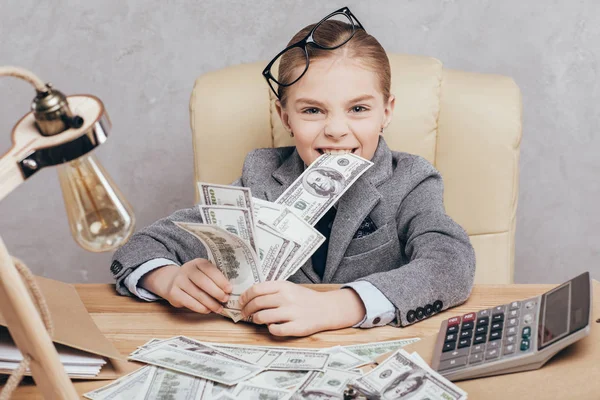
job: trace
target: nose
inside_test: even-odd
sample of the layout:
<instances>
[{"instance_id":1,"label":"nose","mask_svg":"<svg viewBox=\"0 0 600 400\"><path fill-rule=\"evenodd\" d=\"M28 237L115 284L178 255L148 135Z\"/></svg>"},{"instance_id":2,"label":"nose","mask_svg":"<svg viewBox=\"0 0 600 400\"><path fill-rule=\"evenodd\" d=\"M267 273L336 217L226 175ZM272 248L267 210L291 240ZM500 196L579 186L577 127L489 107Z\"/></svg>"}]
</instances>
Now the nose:
<instances>
[{"instance_id":1,"label":"nose","mask_svg":"<svg viewBox=\"0 0 600 400\"><path fill-rule=\"evenodd\" d=\"M324 135L331 139L339 139L344 137L349 134L349 129L347 124L344 118L335 117L328 119L328 120L324 128Z\"/></svg>"}]
</instances>

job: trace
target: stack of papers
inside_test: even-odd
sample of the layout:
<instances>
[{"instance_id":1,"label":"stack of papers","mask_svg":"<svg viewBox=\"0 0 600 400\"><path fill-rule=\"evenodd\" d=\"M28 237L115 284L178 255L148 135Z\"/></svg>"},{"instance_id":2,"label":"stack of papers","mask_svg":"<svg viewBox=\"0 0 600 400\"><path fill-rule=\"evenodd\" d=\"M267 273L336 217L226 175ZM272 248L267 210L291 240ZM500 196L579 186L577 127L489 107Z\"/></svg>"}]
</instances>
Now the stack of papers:
<instances>
[{"instance_id":1,"label":"stack of papers","mask_svg":"<svg viewBox=\"0 0 600 400\"><path fill-rule=\"evenodd\" d=\"M58 344L55 344L61 362L65 368L68 375L82 377L94 377L99 373L102 367L106 362L102 357L93 355L89 353ZM17 368L23 358L21 353L12 340L6 329L0 328L0 373L10 373ZM28 368L27 374L31 374Z\"/></svg>"}]
</instances>

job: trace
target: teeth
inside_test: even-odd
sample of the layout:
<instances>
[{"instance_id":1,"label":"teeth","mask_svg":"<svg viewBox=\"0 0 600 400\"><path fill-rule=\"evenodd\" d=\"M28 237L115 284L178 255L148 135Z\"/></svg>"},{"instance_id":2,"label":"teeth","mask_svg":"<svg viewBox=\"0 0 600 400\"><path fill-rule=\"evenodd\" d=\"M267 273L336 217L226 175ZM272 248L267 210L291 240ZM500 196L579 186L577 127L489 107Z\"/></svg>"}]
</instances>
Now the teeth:
<instances>
[{"instance_id":1,"label":"teeth","mask_svg":"<svg viewBox=\"0 0 600 400\"><path fill-rule=\"evenodd\" d=\"M347 149L343 150L339 149L333 150L335 149L322 149L322 152L326 154L337 155L348 154L352 152L352 149Z\"/></svg>"}]
</instances>

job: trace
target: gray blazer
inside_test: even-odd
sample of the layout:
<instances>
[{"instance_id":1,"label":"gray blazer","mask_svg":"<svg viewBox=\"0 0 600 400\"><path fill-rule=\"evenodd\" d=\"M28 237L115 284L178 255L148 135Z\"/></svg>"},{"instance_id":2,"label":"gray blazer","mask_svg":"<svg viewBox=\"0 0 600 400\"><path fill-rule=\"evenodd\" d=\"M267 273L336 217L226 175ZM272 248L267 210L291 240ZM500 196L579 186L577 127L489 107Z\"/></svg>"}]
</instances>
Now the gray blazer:
<instances>
[{"instance_id":1,"label":"gray blazer","mask_svg":"<svg viewBox=\"0 0 600 400\"><path fill-rule=\"evenodd\" d=\"M373 159L374 165L350 187L337 203L337 212L332 228L323 280L314 271L310 260L288 280L298 283L345 283L361 280L368 281L381 291L396 308L395 326L405 326L462 303L469 297L473 284L475 268L475 255L466 232L445 213L443 202L443 185L441 176L429 162L419 156L391 151L382 137ZM137 267L153 258L165 258L184 263L195 258L207 258L206 250L200 242L174 225L173 221L202 222L197 207L177 211L134 234L129 241L114 254L111 271L116 280L118 294L132 295L124 284L125 278ZM255 197L275 201L304 170L304 163L294 147L256 149L248 154L245 160L241 178L233 184L249 187Z\"/></svg>"}]
</instances>

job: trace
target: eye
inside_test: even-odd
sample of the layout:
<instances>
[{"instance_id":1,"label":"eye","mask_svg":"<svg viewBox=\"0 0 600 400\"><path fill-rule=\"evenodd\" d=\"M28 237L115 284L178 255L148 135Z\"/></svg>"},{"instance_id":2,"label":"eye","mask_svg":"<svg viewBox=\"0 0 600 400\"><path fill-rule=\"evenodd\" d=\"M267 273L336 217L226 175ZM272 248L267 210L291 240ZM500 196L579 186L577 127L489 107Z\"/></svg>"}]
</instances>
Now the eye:
<instances>
[{"instance_id":1,"label":"eye","mask_svg":"<svg viewBox=\"0 0 600 400\"><path fill-rule=\"evenodd\" d=\"M313 107L314 108L307 108L303 110L302 109L302 113L309 114L317 114L321 112L321 110L317 108Z\"/></svg>"},{"instance_id":2,"label":"eye","mask_svg":"<svg viewBox=\"0 0 600 400\"><path fill-rule=\"evenodd\" d=\"M363 112L369 110L366 107L357 105L358 106L353 106L351 109L352 112L357 113Z\"/></svg>"}]
</instances>

